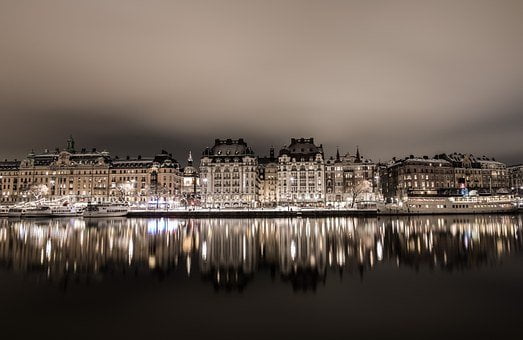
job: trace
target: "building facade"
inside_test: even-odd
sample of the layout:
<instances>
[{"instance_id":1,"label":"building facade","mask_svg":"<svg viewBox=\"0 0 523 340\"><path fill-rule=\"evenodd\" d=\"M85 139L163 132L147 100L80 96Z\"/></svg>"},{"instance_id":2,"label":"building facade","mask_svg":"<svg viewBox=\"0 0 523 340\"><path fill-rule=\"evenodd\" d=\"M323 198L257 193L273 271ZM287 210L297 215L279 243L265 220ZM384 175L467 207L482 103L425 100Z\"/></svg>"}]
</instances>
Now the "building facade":
<instances>
[{"instance_id":1,"label":"building facade","mask_svg":"<svg viewBox=\"0 0 523 340\"><path fill-rule=\"evenodd\" d=\"M52 200L65 198L77 202L105 202L114 201L147 202L154 198L162 197L164 201L173 201L180 192L181 178L178 163L165 151L152 158L143 159L139 156L135 159L128 158L124 160L110 157L109 153L105 151L100 152L95 149L88 151L86 149L76 150L74 140L69 138L66 149L52 151L46 150L38 155L32 152L22 161L0 162L0 174L1 202L9 204L19 202L47 199Z\"/></svg>"},{"instance_id":2,"label":"building facade","mask_svg":"<svg viewBox=\"0 0 523 340\"><path fill-rule=\"evenodd\" d=\"M326 205L329 207L335 207L340 208L355 207L357 202L361 203L376 200L377 181L376 165L370 159L366 159L361 156L358 147L355 155L347 154L341 157L338 149L335 157L331 157L326 161L325 168L325 189Z\"/></svg>"},{"instance_id":3,"label":"building facade","mask_svg":"<svg viewBox=\"0 0 523 340\"><path fill-rule=\"evenodd\" d=\"M325 164L323 148L321 144L319 146L315 145L313 138L292 138L291 143L280 150L278 158L278 175L277 200L277 205L282 206L321 207L325 206Z\"/></svg>"},{"instance_id":4,"label":"building facade","mask_svg":"<svg viewBox=\"0 0 523 340\"><path fill-rule=\"evenodd\" d=\"M444 154L436 155L435 157L449 161L452 165L454 170L454 187L459 189L476 190L480 193L508 193L509 181L509 177L506 165L493 159L488 158L484 156L480 157L476 157L472 154L452 153L450 154Z\"/></svg>"},{"instance_id":5,"label":"building facade","mask_svg":"<svg viewBox=\"0 0 523 340\"><path fill-rule=\"evenodd\" d=\"M232 208L236 207L253 208L258 206L259 183L258 172L258 161L253 151L242 138L236 140L230 139L216 139L213 147L204 149L200 163L200 167L201 203L203 207L210 208Z\"/></svg>"},{"instance_id":6,"label":"building facade","mask_svg":"<svg viewBox=\"0 0 523 340\"><path fill-rule=\"evenodd\" d=\"M262 207L276 207L277 203L278 175L278 160L275 156L274 148L271 147L269 157L260 157L258 160L258 169L260 181L259 202Z\"/></svg>"},{"instance_id":7,"label":"building facade","mask_svg":"<svg viewBox=\"0 0 523 340\"><path fill-rule=\"evenodd\" d=\"M523 164L519 164L521 165L515 165L508 167L509 179L509 183L512 193L518 194L519 196L523 196Z\"/></svg>"},{"instance_id":8,"label":"building facade","mask_svg":"<svg viewBox=\"0 0 523 340\"><path fill-rule=\"evenodd\" d=\"M198 169L193 165L193 160L191 152L189 152L189 156L187 161L187 165L182 170L182 184L181 188L183 203L186 206L200 206L200 181Z\"/></svg>"},{"instance_id":9,"label":"building facade","mask_svg":"<svg viewBox=\"0 0 523 340\"><path fill-rule=\"evenodd\" d=\"M446 160L426 157L417 157L412 156L399 160L393 159L387 166L382 168L380 175L380 181L384 198L404 198L408 196L436 196L443 190L454 188L454 172L451 163Z\"/></svg>"},{"instance_id":10,"label":"building facade","mask_svg":"<svg viewBox=\"0 0 523 340\"><path fill-rule=\"evenodd\" d=\"M474 191L478 194L508 194L509 179L506 165L502 163L486 157L474 157L473 155L453 153L454 154L439 154L431 158L426 156L420 157L411 156L401 160L394 159L380 170L380 180L383 194L385 198L404 198L408 196L462 195Z\"/></svg>"}]
</instances>

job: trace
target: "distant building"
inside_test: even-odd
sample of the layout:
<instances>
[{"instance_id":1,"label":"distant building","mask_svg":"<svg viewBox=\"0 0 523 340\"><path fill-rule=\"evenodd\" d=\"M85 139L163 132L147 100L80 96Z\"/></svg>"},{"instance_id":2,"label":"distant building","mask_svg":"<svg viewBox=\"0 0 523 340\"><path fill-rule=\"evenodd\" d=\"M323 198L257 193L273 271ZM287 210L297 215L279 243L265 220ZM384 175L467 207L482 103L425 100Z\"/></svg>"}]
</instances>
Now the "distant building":
<instances>
[{"instance_id":1,"label":"distant building","mask_svg":"<svg viewBox=\"0 0 523 340\"><path fill-rule=\"evenodd\" d=\"M22 161L0 162L1 203L11 203L34 200L39 198L52 199L68 197L72 201L97 201L101 202L112 201L147 202L152 198L167 200L173 200L180 192L180 174L178 162L171 155L164 151L153 158L145 159L139 157L135 159L128 158L124 160L110 157L109 153L105 151L100 152L95 149L88 151L86 149L76 150L74 140L70 137L64 150L57 149L51 152L47 150L39 154L32 152Z\"/></svg>"},{"instance_id":2,"label":"distant building","mask_svg":"<svg viewBox=\"0 0 523 340\"><path fill-rule=\"evenodd\" d=\"M259 187L258 170L258 164L257 159L253 151L242 138L236 140L230 139L216 139L214 146L210 148L206 148L203 152L200 164L201 198L203 206L211 208L258 207L257 203Z\"/></svg>"},{"instance_id":3,"label":"distant building","mask_svg":"<svg viewBox=\"0 0 523 340\"><path fill-rule=\"evenodd\" d=\"M454 153L450 154L439 154L434 157L447 160L452 164L454 171L454 187L460 189L476 190L480 193L508 193L509 179L507 168L505 164L484 156L480 157L476 157L471 154Z\"/></svg>"},{"instance_id":4,"label":"distant building","mask_svg":"<svg viewBox=\"0 0 523 340\"><path fill-rule=\"evenodd\" d=\"M473 190L480 194L497 194L508 193L508 173L505 164L485 157L475 157L470 154L463 154L454 153L450 154L440 154L430 158L426 156L420 157L411 156L401 160L394 160L380 170L380 180L384 197L389 199L394 197L399 198L410 196L462 195Z\"/></svg>"},{"instance_id":5,"label":"distant building","mask_svg":"<svg viewBox=\"0 0 523 340\"><path fill-rule=\"evenodd\" d=\"M376 195L377 185L377 180L376 165L370 159L366 159L361 156L358 147L355 155L347 154L341 157L338 149L335 157L331 157L326 161L325 168L325 189L326 205L332 207L354 207L357 202L374 200Z\"/></svg>"},{"instance_id":6,"label":"distant building","mask_svg":"<svg viewBox=\"0 0 523 340\"><path fill-rule=\"evenodd\" d=\"M321 207L325 205L325 164L323 148L321 144L319 146L315 145L313 138L292 138L291 143L280 150L278 158L278 175L277 204L281 206L288 206L295 205L305 207Z\"/></svg>"},{"instance_id":7,"label":"distant building","mask_svg":"<svg viewBox=\"0 0 523 340\"><path fill-rule=\"evenodd\" d=\"M199 197L200 193L200 182L198 169L193 165L193 159L190 151L187 162L187 166L182 169L182 174L183 178L181 191L183 196L187 199L195 199Z\"/></svg>"},{"instance_id":8,"label":"distant building","mask_svg":"<svg viewBox=\"0 0 523 340\"><path fill-rule=\"evenodd\" d=\"M519 195L523 195L523 164L519 164L521 165L515 165L508 167L509 180L509 184L512 192L517 194Z\"/></svg>"},{"instance_id":9,"label":"distant building","mask_svg":"<svg viewBox=\"0 0 523 340\"><path fill-rule=\"evenodd\" d=\"M399 160L394 159L385 167L381 168L380 181L384 198L388 199L395 198L404 198L408 196L435 196L444 189L450 189L454 188L454 174L452 165L448 160L425 157L417 157L412 156Z\"/></svg>"},{"instance_id":10,"label":"distant building","mask_svg":"<svg viewBox=\"0 0 523 340\"><path fill-rule=\"evenodd\" d=\"M174 202L179 200L181 192L181 175L179 163L175 160L171 154L164 150L152 158L143 158L140 156L133 158L128 157L124 160L114 159L111 164L110 175L110 197L114 199L123 199L130 202L146 202L159 204L164 203L174 204Z\"/></svg>"}]
</instances>

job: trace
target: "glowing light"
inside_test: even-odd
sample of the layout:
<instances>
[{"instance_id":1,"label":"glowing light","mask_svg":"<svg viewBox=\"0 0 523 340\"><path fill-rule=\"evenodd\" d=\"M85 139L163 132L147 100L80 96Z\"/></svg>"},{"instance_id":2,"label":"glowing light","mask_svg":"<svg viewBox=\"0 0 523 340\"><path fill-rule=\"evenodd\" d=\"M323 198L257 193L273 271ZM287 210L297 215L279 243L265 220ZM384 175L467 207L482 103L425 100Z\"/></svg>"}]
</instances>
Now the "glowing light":
<instances>
[{"instance_id":1,"label":"glowing light","mask_svg":"<svg viewBox=\"0 0 523 340\"><path fill-rule=\"evenodd\" d=\"M205 241L203 242L202 243L202 260L207 260L207 242Z\"/></svg>"}]
</instances>

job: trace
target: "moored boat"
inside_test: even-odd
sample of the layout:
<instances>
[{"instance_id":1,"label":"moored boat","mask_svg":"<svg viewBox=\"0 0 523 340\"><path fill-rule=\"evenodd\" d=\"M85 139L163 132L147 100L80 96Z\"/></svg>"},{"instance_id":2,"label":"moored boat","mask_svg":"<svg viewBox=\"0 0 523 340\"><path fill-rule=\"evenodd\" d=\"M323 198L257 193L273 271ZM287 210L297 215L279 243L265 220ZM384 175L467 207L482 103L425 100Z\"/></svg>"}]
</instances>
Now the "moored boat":
<instances>
[{"instance_id":1,"label":"moored boat","mask_svg":"<svg viewBox=\"0 0 523 340\"><path fill-rule=\"evenodd\" d=\"M23 213L25 212L26 208L19 206L13 206L8 209L7 216L9 217L13 217L18 218L22 217Z\"/></svg>"},{"instance_id":2,"label":"moored boat","mask_svg":"<svg viewBox=\"0 0 523 340\"><path fill-rule=\"evenodd\" d=\"M64 205L56 206L51 206L51 216L54 217L69 217L82 216L83 210L83 209L74 206L69 204L62 204Z\"/></svg>"},{"instance_id":3,"label":"moored boat","mask_svg":"<svg viewBox=\"0 0 523 340\"><path fill-rule=\"evenodd\" d=\"M517 211L517 207L514 201L511 197L503 196L488 196L484 197L478 196L471 196L467 197L412 197L396 204L388 204L380 206L378 210L378 214L477 214L500 213L509 213Z\"/></svg>"},{"instance_id":4,"label":"moored boat","mask_svg":"<svg viewBox=\"0 0 523 340\"><path fill-rule=\"evenodd\" d=\"M88 204L83 212L83 216L88 218L93 217L119 217L126 216L129 209L128 205L124 204L98 203L100 204Z\"/></svg>"},{"instance_id":5,"label":"moored boat","mask_svg":"<svg viewBox=\"0 0 523 340\"><path fill-rule=\"evenodd\" d=\"M38 205L40 206L35 206L24 208L26 209L22 212L21 217L31 218L44 217L51 217L51 209L49 206L43 205Z\"/></svg>"}]
</instances>

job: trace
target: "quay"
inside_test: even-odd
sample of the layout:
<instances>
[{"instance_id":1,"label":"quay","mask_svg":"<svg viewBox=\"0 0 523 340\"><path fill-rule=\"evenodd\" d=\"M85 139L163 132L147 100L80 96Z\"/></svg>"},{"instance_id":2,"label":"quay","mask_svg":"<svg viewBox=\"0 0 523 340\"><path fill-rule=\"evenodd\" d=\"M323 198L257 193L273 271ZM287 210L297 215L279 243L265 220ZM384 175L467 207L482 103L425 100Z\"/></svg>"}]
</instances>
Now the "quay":
<instances>
[{"instance_id":1,"label":"quay","mask_svg":"<svg viewBox=\"0 0 523 340\"><path fill-rule=\"evenodd\" d=\"M217 210L200 209L198 210L130 210L126 217L164 217L187 218L275 218L298 217L338 217L361 216L377 216L377 209L371 209L313 209L291 210L255 209L251 210L235 209L223 209Z\"/></svg>"}]
</instances>

